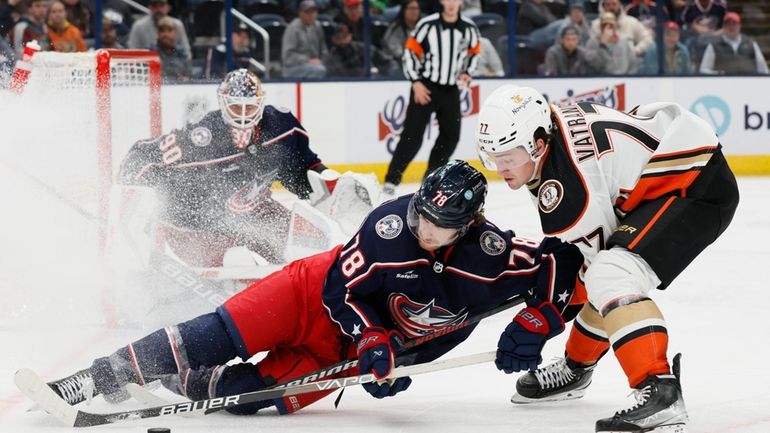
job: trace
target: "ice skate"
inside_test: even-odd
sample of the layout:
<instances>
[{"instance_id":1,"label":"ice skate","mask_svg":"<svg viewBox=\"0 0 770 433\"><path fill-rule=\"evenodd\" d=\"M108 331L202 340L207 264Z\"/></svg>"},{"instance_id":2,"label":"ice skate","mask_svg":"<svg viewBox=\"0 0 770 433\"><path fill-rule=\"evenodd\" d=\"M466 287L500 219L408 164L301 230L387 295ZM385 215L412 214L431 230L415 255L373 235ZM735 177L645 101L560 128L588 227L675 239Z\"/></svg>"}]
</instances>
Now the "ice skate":
<instances>
[{"instance_id":1,"label":"ice skate","mask_svg":"<svg viewBox=\"0 0 770 433\"><path fill-rule=\"evenodd\" d=\"M650 376L641 383L634 392L637 404L630 408L618 412L612 417L598 420L596 424L596 432L649 433L686 433L686 425L688 418L681 390L679 361L682 354L678 354L674 357L672 370L673 374Z\"/></svg>"},{"instance_id":2,"label":"ice skate","mask_svg":"<svg viewBox=\"0 0 770 433\"><path fill-rule=\"evenodd\" d=\"M586 367L584 366L574 365L565 358L559 358L553 363L533 371L528 372L517 380L516 387L517 392L511 398L512 403L522 404L569 400L580 398L585 394L585 390L590 384L593 371L595 365Z\"/></svg>"},{"instance_id":3,"label":"ice skate","mask_svg":"<svg viewBox=\"0 0 770 433\"><path fill-rule=\"evenodd\" d=\"M87 400L89 405L93 397L99 394L95 387L93 378L89 369L85 369L62 379L48 383L48 386L58 395L70 405L75 405Z\"/></svg>"}]
</instances>

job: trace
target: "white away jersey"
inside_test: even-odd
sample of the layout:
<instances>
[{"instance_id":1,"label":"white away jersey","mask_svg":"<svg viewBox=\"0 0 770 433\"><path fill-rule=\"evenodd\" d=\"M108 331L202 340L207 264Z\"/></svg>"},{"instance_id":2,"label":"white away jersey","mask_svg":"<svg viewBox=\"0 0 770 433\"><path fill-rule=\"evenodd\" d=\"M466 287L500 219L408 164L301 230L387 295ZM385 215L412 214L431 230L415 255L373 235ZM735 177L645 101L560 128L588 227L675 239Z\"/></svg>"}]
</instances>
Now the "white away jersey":
<instances>
[{"instance_id":1,"label":"white away jersey","mask_svg":"<svg viewBox=\"0 0 770 433\"><path fill-rule=\"evenodd\" d=\"M623 229L621 219L641 203L688 187L694 180L719 146L718 138L705 121L675 103L656 103L638 107L629 114L589 102L559 108L552 106L557 128L554 140L541 161L539 181L530 184L529 189L538 208L544 233L550 236L556 236L578 245L589 263L595 254L605 246L605 242L614 231Z\"/></svg>"}]
</instances>

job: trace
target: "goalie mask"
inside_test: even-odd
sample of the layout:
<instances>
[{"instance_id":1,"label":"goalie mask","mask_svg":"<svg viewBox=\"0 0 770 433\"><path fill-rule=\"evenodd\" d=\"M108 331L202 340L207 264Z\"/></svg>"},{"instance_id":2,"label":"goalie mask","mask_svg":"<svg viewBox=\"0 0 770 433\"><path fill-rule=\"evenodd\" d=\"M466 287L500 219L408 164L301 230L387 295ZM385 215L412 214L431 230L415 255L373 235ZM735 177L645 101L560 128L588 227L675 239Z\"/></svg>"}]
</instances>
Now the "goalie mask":
<instances>
[{"instance_id":1,"label":"goalie mask","mask_svg":"<svg viewBox=\"0 0 770 433\"><path fill-rule=\"evenodd\" d=\"M223 119L226 123L236 128L243 129L251 128L261 120L264 107L263 103L264 93L261 82L255 74L245 69L237 69L227 74L218 88L217 92L219 105Z\"/></svg>"},{"instance_id":2,"label":"goalie mask","mask_svg":"<svg viewBox=\"0 0 770 433\"><path fill-rule=\"evenodd\" d=\"M496 158L505 156L513 166L523 165L530 160L535 161L536 152L534 134L539 128L543 128L546 133L551 133L553 129L549 104L543 96L533 88L510 85L504 85L494 91L483 103L479 113L478 127L476 132L477 150L480 158L486 168L493 170L497 169Z\"/></svg>"},{"instance_id":3,"label":"goalie mask","mask_svg":"<svg viewBox=\"0 0 770 433\"><path fill-rule=\"evenodd\" d=\"M454 243L467 232L471 222L482 210L487 191L487 182L483 174L463 161L455 160L435 170L427 176L418 190L412 197L408 206L407 221L410 230L418 239L436 248Z\"/></svg>"}]
</instances>

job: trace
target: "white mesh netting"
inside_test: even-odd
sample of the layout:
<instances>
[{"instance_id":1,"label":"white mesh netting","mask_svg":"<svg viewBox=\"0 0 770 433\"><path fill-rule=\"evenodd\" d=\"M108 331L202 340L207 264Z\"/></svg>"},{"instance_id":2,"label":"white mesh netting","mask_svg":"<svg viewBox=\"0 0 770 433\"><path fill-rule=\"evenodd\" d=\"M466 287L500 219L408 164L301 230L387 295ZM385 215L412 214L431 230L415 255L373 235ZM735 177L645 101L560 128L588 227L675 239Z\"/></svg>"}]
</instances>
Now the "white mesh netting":
<instances>
[{"instance_id":1,"label":"white mesh netting","mask_svg":"<svg viewBox=\"0 0 770 433\"><path fill-rule=\"evenodd\" d=\"M110 57L109 98L97 99L97 53L65 53L43 52L33 56L29 81L23 93L17 97L10 95L6 109L15 149L5 157L24 170L52 186L95 213L97 198L97 184L100 174L98 156L100 125L107 134L106 148L112 155L108 171L114 176L122 157L136 140L151 137L151 115L150 68L146 56L129 59ZM99 121L99 111L106 114L110 122Z\"/></svg>"}]
</instances>

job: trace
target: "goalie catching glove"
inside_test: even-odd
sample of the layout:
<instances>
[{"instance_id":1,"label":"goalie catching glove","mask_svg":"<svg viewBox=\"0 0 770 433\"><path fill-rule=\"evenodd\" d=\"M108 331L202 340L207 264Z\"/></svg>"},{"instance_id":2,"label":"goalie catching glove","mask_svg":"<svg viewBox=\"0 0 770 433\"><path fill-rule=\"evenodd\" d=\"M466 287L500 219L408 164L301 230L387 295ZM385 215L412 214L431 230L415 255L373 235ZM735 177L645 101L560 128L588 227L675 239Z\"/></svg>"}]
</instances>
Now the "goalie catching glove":
<instances>
[{"instance_id":1,"label":"goalie catching glove","mask_svg":"<svg viewBox=\"0 0 770 433\"><path fill-rule=\"evenodd\" d=\"M363 332L357 346L358 366L360 374L372 373L379 380L389 376L394 366L394 354L401 345L404 337L397 331L388 331L380 327L366 327ZM382 398L395 395L399 392L406 390L413 381L408 377L363 384L364 389L373 396L377 398Z\"/></svg>"},{"instance_id":2,"label":"goalie catching glove","mask_svg":"<svg viewBox=\"0 0 770 433\"><path fill-rule=\"evenodd\" d=\"M308 199L313 206L314 206L332 194L341 175L335 170L324 167L320 172L315 169L308 170L307 175L311 188Z\"/></svg>"},{"instance_id":3,"label":"goalie catching glove","mask_svg":"<svg viewBox=\"0 0 770 433\"><path fill-rule=\"evenodd\" d=\"M529 370L535 370L542 361L541 352L546 341L562 332L565 328L564 321L555 306L551 302L534 299L528 302L528 306L520 311L506 328L499 340L495 363L498 369L508 374L515 372Z\"/></svg>"}]
</instances>

